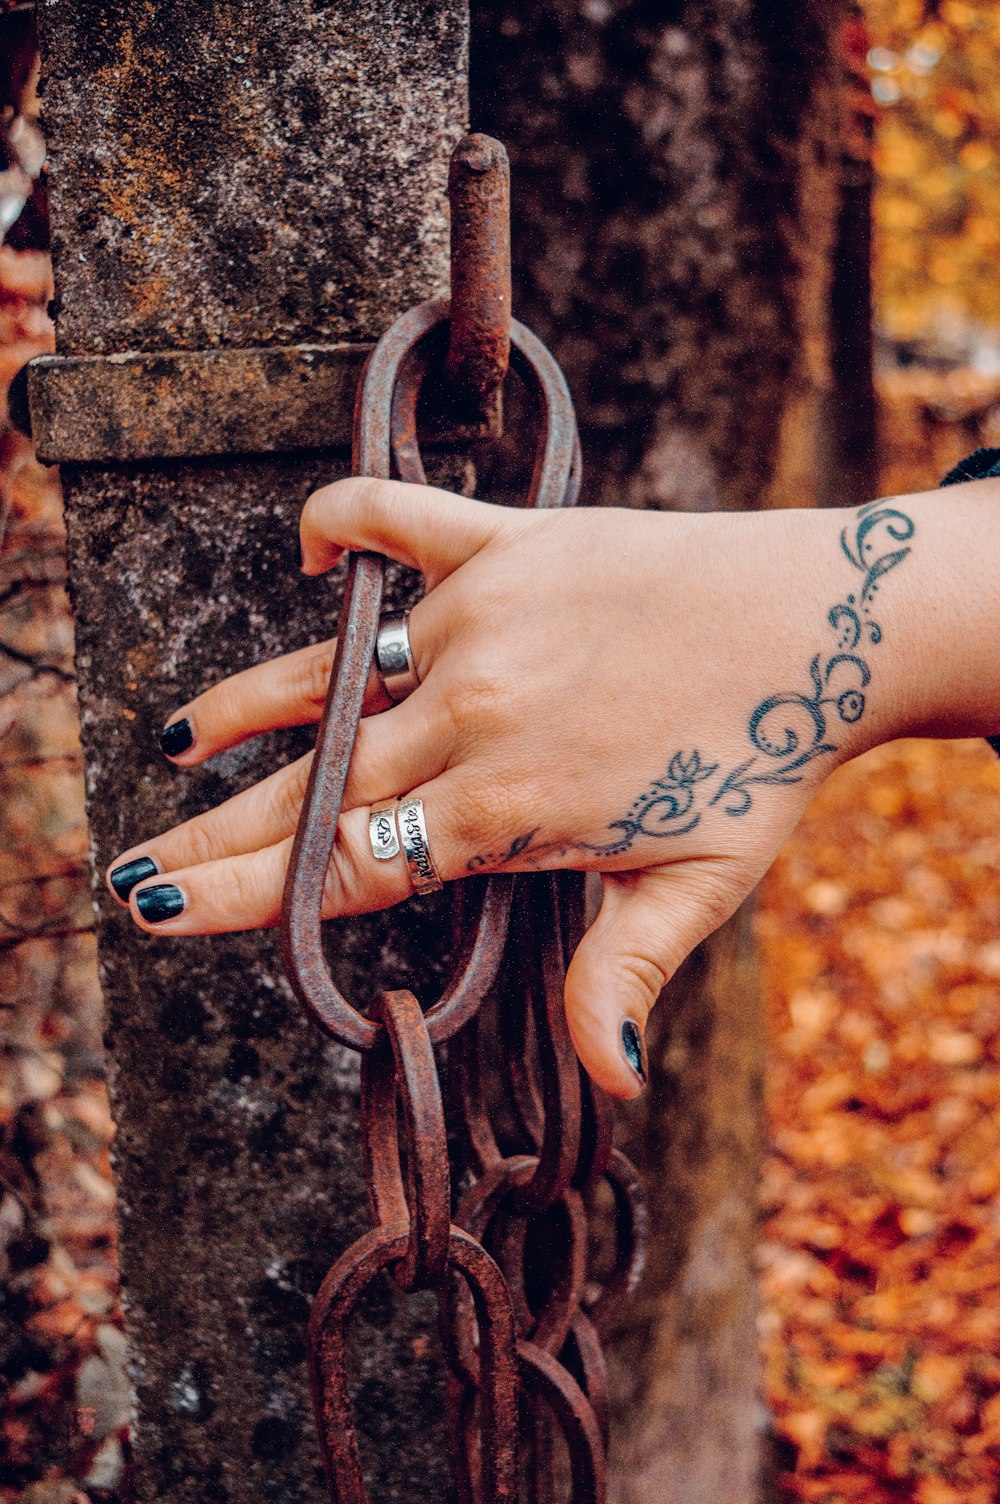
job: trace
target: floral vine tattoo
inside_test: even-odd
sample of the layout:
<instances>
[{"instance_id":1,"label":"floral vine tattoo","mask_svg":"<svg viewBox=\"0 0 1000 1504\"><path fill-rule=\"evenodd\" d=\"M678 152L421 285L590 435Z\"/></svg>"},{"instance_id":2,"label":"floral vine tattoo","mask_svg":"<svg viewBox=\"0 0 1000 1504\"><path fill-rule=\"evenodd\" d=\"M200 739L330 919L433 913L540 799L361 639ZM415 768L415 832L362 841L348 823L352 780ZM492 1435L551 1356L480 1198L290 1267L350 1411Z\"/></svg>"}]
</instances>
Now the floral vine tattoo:
<instances>
[{"instance_id":1,"label":"floral vine tattoo","mask_svg":"<svg viewBox=\"0 0 1000 1504\"><path fill-rule=\"evenodd\" d=\"M603 844L581 843L587 850L603 856L616 856L630 849L638 836L662 838L690 833L700 821L705 808L720 807L728 816L741 817L753 807L752 788L758 785L786 785L801 782L805 765L836 750L837 723L854 724L864 716L871 674L865 654L882 640L881 628L873 615L873 603L882 579L908 556L915 529L912 519L892 503L877 500L859 509L852 528L842 530L841 551L862 578L859 588L829 610L826 621L836 636L834 647L814 655L808 667L809 689L778 692L762 700L750 715L747 731L751 754L726 773L701 810L697 808L699 788L714 778L720 764L704 762L699 751L675 752L664 775L641 794L624 817L609 824L616 837Z\"/></svg>"}]
</instances>

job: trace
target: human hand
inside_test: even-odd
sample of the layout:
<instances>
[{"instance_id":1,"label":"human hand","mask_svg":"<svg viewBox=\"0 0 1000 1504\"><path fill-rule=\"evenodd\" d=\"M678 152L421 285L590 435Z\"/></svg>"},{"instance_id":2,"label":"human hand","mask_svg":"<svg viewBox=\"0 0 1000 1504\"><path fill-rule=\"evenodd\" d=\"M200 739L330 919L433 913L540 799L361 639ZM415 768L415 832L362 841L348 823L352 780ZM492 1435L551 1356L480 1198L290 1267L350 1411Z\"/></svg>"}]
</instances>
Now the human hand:
<instances>
[{"instance_id":1,"label":"human hand","mask_svg":"<svg viewBox=\"0 0 1000 1504\"><path fill-rule=\"evenodd\" d=\"M737 907L772 861L824 774L891 728L893 697L881 690L877 664L886 650L874 611L875 590L909 555L914 522L898 503L876 503L860 512L792 511L749 514L658 514L615 509L536 512L497 507L402 483L354 479L328 486L310 498L301 521L302 568L311 576L330 570L345 549L375 550L422 571L428 591L410 616L410 637L421 686L393 707L371 674L323 901L325 917L370 911L408 899L412 891L404 859L376 863L367 837L369 805L410 792L422 798L435 863L446 881L474 872L569 867L602 874L604 905L572 960L566 980L567 1021L580 1058L600 1087L630 1097L641 1088L624 1021L644 1029L649 1010L685 955ZM184 935L274 925L279 916L285 873L309 771L307 756L218 807L121 854L108 877L112 889L150 933ZM164 748L177 764L189 767L266 730L319 720L334 653L330 642L255 667L213 687L177 712L164 732Z\"/></svg>"}]
</instances>

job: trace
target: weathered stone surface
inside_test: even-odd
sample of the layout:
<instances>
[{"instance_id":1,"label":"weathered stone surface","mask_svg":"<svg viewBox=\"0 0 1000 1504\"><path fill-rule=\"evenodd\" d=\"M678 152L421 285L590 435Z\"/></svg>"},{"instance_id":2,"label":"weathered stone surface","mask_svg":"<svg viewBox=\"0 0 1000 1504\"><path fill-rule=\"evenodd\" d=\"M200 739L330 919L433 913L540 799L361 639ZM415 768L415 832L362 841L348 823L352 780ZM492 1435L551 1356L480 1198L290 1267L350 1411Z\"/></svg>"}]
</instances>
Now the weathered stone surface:
<instances>
[{"instance_id":1,"label":"weathered stone surface","mask_svg":"<svg viewBox=\"0 0 1000 1504\"><path fill-rule=\"evenodd\" d=\"M390 314L441 290L447 251L446 183L449 149L462 133L465 107L466 8L453 0L353 0L348 7L323 0L197 0L167 0L137 8L126 0L50 0L39 9L45 60L43 115L49 149L60 354L377 338Z\"/></svg>"},{"instance_id":2,"label":"weathered stone surface","mask_svg":"<svg viewBox=\"0 0 1000 1504\"><path fill-rule=\"evenodd\" d=\"M460 0L362 0L346 8L312 0L135 6L53 0L41 8L46 120L50 154L60 353L357 340L376 335L402 307L446 287L446 160L465 120L465 12ZM123 1279L138 1409L135 1434L138 1498L168 1504L298 1504L323 1498L306 1385L303 1337L309 1302L331 1261L366 1224L356 1131L356 1062L316 1032L289 995L270 935L166 942L140 935L95 882L112 1064ZM155 734L174 706L221 675L330 632L339 602L339 580L305 583L295 570L295 520L309 489L347 469L344 454L64 470L89 812L97 872L124 847L237 791L306 746L305 734L285 734L246 745L198 772L179 774L158 757ZM436 1432L428 1304L376 1288L359 1316L357 1415L376 1495L389 1501L439 1500L447 1489ZM433 903L338 929L332 941L338 976L348 993L363 1000L382 974L429 988L442 961L444 928ZM396 576L388 594L400 603L412 582Z\"/></svg>"},{"instance_id":3,"label":"weathered stone surface","mask_svg":"<svg viewBox=\"0 0 1000 1504\"><path fill-rule=\"evenodd\" d=\"M367 1226L357 1141L356 1060L320 1035L292 998L268 934L167 942L140 935L98 884L102 983L108 1004L124 1288L139 1408L136 1442L140 1497L181 1501L306 1500L322 1498L306 1392L303 1331L311 1298L334 1257ZM228 796L307 747L307 735L288 733L246 745L194 773L177 773L156 752L156 734L166 712L206 683L300 642L328 635L338 605L338 582L306 583L296 573L292 540L300 503L313 485L347 468L326 458L305 472L290 461L270 460L217 469L192 464L164 472L65 474L90 823L98 873L123 848ZM425 1411L425 1370L411 1355L409 1385L379 1334L393 1303L385 1290L374 1303L374 1325L362 1331L361 1419L367 1446L400 1500L437 1498L442 1481ZM443 956L441 929L402 914L356 924L333 938L336 972L353 997L369 997L380 971L397 979L411 972L412 955ZM416 972L426 988L434 984L433 962Z\"/></svg>"}]
</instances>

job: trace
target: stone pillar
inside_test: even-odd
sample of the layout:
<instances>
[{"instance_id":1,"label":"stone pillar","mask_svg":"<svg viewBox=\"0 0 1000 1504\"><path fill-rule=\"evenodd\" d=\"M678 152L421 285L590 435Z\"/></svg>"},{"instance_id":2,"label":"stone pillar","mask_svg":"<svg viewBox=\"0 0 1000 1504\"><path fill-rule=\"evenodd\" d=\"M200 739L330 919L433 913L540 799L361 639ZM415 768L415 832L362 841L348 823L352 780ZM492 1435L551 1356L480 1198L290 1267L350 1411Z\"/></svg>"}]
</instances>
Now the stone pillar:
<instances>
[{"instance_id":1,"label":"stone pillar","mask_svg":"<svg viewBox=\"0 0 1000 1504\"><path fill-rule=\"evenodd\" d=\"M370 341L406 306L447 289L447 156L466 124L465 0L271 0L164 0L139 8L123 0L46 0L40 6L45 126L49 148L59 358L210 349L232 379L229 350ZM271 935L164 941L139 934L94 880L117 1138L122 1273L136 1397L135 1460L138 1498L166 1504L291 1504L324 1497L305 1380L304 1327L309 1301L334 1256L366 1226L356 1132L356 1061L320 1035L290 996ZM281 734L243 747L190 774L173 770L157 753L157 732L172 708L223 675L332 632L340 582L302 582L295 567L295 520L310 489L346 471L352 378L329 383L322 407L287 429L292 378L308 387L313 369L358 369L355 350L322 353L257 359L243 404L221 421L205 362L137 362L135 393L150 404L147 425L118 388L119 365L61 368L78 398L50 455L63 458L87 789L96 873L123 848L240 790L309 745L304 734ZM388 1288L374 1293L359 1321L358 1416L377 1497L404 1502L445 1494L421 1302L395 1312ZM383 974L427 976L445 944L439 909L428 907L337 928L332 947L341 986L364 1000ZM397 576L390 596L401 602L411 582Z\"/></svg>"}]
</instances>

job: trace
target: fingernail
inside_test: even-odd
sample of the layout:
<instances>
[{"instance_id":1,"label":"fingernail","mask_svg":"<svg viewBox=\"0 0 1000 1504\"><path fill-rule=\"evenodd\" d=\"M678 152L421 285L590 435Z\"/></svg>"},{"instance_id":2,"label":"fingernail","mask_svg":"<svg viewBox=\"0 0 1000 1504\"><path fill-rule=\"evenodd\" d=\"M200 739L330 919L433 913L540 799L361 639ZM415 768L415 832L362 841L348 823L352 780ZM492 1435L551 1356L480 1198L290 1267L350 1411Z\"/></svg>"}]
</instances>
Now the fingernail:
<instances>
[{"instance_id":1,"label":"fingernail","mask_svg":"<svg viewBox=\"0 0 1000 1504\"><path fill-rule=\"evenodd\" d=\"M647 1080L646 1059L645 1047L642 1035L636 1023L631 1019L626 1018L621 1025L621 1036L624 1054L629 1064L644 1086Z\"/></svg>"},{"instance_id":2,"label":"fingernail","mask_svg":"<svg viewBox=\"0 0 1000 1504\"><path fill-rule=\"evenodd\" d=\"M159 735L160 748L167 757L175 757L183 753L193 745L194 737L193 731L190 721L185 717L166 726Z\"/></svg>"},{"instance_id":3,"label":"fingernail","mask_svg":"<svg viewBox=\"0 0 1000 1504\"><path fill-rule=\"evenodd\" d=\"M174 884L156 884L142 890L136 894L136 904L140 914L147 922L154 923L162 922L176 917L184 910L185 902L183 892Z\"/></svg>"},{"instance_id":4,"label":"fingernail","mask_svg":"<svg viewBox=\"0 0 1000 1504\"><path fill-rule=\"evenodd\" d=\"M109 880L114 891L121 900L126 902L133 888L140 882L156 874L159 870L155 861L148 857L140 857L110 869Z\"/></svg>"}]
</instances>

